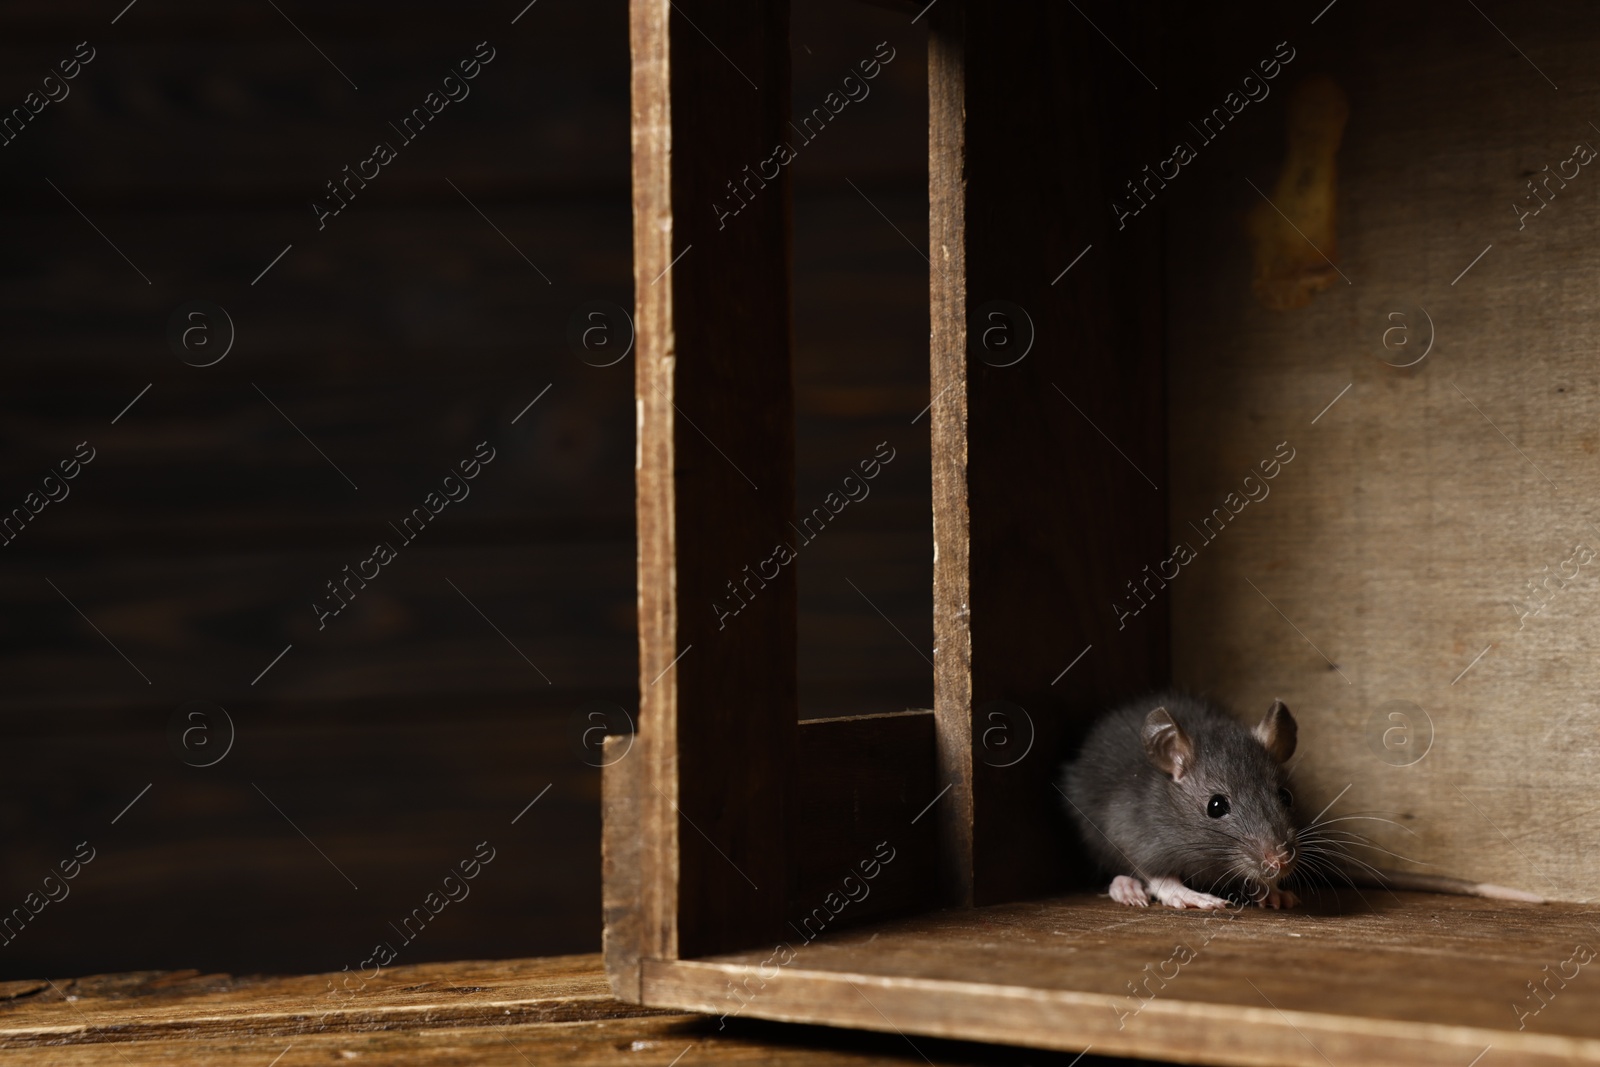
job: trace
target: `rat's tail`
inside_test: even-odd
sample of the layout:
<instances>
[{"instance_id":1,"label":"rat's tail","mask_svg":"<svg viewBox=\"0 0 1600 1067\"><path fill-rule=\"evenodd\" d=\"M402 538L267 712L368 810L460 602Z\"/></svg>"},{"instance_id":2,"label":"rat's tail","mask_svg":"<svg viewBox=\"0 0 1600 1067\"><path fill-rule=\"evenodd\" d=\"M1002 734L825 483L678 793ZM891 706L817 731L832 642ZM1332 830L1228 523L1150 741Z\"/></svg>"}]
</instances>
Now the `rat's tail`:
<instances>
[{"instance_id":1,"label":"rat's tail","mask_svg":"<svg viewBox=\"0 0 1600 1067\"><path fill-rule=\"evenodd\" d=\"M1383 868L1357 869L1343 871L1353 885L1369 887L1440 893L1536 903L1545 903L1544 898L1522 890L1488 883L1477 883L1462 879L1443 876L1396 871Z\"/></svg>"}]
</instances>

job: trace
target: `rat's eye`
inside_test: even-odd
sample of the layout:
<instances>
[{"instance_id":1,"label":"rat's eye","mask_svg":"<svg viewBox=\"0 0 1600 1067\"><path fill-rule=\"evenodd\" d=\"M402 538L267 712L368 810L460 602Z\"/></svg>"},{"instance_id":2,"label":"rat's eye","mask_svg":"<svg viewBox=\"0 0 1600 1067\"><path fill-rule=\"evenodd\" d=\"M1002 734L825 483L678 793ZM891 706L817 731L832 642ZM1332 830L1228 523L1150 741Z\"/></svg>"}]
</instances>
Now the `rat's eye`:
<instances>
[{"instance_id":1,"label":"rat's eye","mask_svg":"<svg viewBox=\"0 0 1600 1067\"><path fill-rule=\"evenodd\" d=\"M1214 818L1220 818L1229 814L1231 807L1228 797L1217 793L1210 798L1206 809L1209 817Z\"/></svg>"},{"instance_id":2,"label":"rat's eye","mask_svg":"<svg viewBox=\"0 0 1600 1067\"><path fill-rule=\"evenodd\" d=\"M1291 792L1285 787L1281 787L1278 791L1278 796L1281 802L1286 809L1292 809L1293 805L1293 797Z\"/></svg>"}]
</instances>

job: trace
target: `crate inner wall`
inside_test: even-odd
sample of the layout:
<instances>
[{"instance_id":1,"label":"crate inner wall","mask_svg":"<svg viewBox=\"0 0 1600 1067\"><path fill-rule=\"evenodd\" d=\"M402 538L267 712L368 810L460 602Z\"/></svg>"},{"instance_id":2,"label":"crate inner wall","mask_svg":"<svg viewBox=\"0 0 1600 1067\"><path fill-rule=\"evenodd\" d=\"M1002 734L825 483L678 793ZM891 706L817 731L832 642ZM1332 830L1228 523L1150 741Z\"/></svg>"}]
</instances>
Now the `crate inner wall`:
<instances>
[{"instance_id":1,"label":"crate inner wall","mask_svg":"<svg viewBox=\"0 0 1600 1067\"><path fill-rule=\"evenodd\" d=\"M1170 601L1174 682L1222 697L1246 715L1285 699L1302 725L1294 788L1307 812L1370 813L1394 821L1348 824L1429 871L1518 886L1558 900L1589 900L1600 857L1584 846L1599 722L1594 651L1600 646L1595 496L1600 484L1600 368L1595 361L1600 180L1577 160L1593 156L1599 85L1585 59L1600 38L1600 11L1573 2L1493 15L1514 46L1471 6L1389 4L1342 2L1315 25L1264 8L1245 17L1182 12L1168 25L1169 139L1190 141L1199 155L1166 189L1171 543L1195 550L1160 595ZM1337 160L1332 282L1302 307L1271 310L1253 290L1251 225L1279 201L1295 82L1320 73L1349 101ZM1188 127L1284 41L1296 58L1209 143ZM1259 465L1293 455L1268 482Z\"/></svg>"}]
</instances>

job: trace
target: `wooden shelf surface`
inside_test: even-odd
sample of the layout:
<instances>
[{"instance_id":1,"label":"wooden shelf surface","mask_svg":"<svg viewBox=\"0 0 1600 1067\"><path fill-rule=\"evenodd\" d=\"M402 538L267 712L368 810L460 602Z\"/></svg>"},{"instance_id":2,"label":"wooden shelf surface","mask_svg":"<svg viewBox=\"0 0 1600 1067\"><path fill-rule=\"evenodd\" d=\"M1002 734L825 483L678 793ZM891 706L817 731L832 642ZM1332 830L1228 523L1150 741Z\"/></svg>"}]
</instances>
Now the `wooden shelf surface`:
<instances>
[{"instance_id":1,"label":"wooden shelf surface","mask_svg":"<svg viewBox=\"0 0 1600 1067\"><path fill-rule=\"evenodd\" d=\"M645 961L642 984L645 1004L790 1021L818 1021L919 1035L944 1036L1197 1063L1320 1067L1386 1063L1492 1067L1502 1064L1600 1063L1600 960L1581 962L1600 941L1600 910L1575 904L1532 905L1423 894L1348 891L1324 894L1296 911L1180 912L1159 907L1136 911L1089 894L977 909L938 912L790 945L792 959L768 949L686 961ZM1526 983L1548 980L1551 992L1536 1000Z\"/></svg>"},{"instance_id":2,"label":"wooden shelf surface","mask_svg":"<svg viewBox=\"0 0 1600 1067\"><path fill-rule=\"evenodd\" d=\"M150 971L70 979L0 982L0 1063L22 1067L190 1067L302 1067L342 1062L377 1067L525 1067L529 1064L648 1067L867 1067L902 1067L1029 1064L1033 1067L1095 1067L1105 1061L1057 1053L1042 1058L1028 1050L933 1040L910 1043L899 1036L745 1021L726 1024L706 1016L648 1008L612 1000L598 954L538 959L438 963L391 967L353 996L329 995L329 982L341 987L342 975L240 977L191 971Z\"/></svg>"},{"instance_id":3,"label":"wooden shelf surface","mask_svg":"<svg viewBox=\"0 0 1600 1067\"><path fill-rule=\"evenodd\" d=\"M512 1022L569 1022L653 1013L650 1009L616 1004L591 955L520 960L437 963L386 968L362 989L356 976L345 987L345 973L281 977L238 976L193 972L137 972L80 978L0 983L0 1050L54 1044L213 1036L291 1036L324 1032L390 1029L408 1026L460 1026Z\"/></svg>"}]
</instances>

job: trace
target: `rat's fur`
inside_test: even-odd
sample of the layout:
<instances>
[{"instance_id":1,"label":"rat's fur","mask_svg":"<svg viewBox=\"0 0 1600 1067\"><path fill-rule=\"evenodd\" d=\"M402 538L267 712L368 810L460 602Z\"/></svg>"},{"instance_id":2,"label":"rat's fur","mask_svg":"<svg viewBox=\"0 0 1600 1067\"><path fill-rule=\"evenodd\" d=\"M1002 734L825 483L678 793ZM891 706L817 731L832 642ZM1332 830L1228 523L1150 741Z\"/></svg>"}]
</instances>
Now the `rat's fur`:
<instances>
[{"instance_id":1,"label":"rat's fur","mask_svg":"<svg viewBox=\"0 0 1600 1067\"><path fill-rule=\"evenodd\" d=\"M1263 906L1293 906L1296 895L1278 887L1295 872L1297 847L1303 843L1307 851L1306 866L1354 885L1448 893L1536 903L1543 898L1514 888L1374 867L1350 855L1347 839L1355 835L1311 828L1301 831L1279 793L1287 781L1284 767L1296 745L1297 727L1289 710L1278 701L1252 731L1206 700L1165 691L1140 698L1110 712L1091 729L1078 756L1063 768L1060 784L1070 814L1099 865L1114 877L1110 895L1122 904L1147 905L1151 896L1172 907L1221 908L1228 902L1216 893L1244 896ZM1205 813L1210 798L1218 793L1229 798L1229 815L1214 820Z\"/></svg>"},{"instance_id":2,"label":"rat's fur","mask_svg":"<svg viewBox=\"0 0 1600 1067\"><path fill-rule=\"evenodd\" d=\"M1292 815L1280 796L1286 778L1281 764L1294 750L1294 723L1280 704L1267 717L1278 725L1277 760L1267 747L1266 719L1254 732L1211 703L1176 693L1156 693L1109 712L1090 732L1078 756L1062 770L1061 783L1069 811L1094 857L1108 873L1135 875L1161 900L1173 906L1218 907L1225 902L1208 894L1241 893L1260 902L1293 904L1293 896L1276 888L1292 871L1296 840ZM1145 737L1152 732L1151 712L1164 707L1180 740L1186 739L1190 758L1171 773L1161 768ZM1120 877L1112 893L1125 903L1143 903L1143 889ZM1226 795L1232 810L1222 818L1209 818L1206 809L1211 796ZM1167 891L1177 879L1198 893ZM1274 852L1288 861L1276 866L1264 858Z\"/></svg>"}]
</instances>

